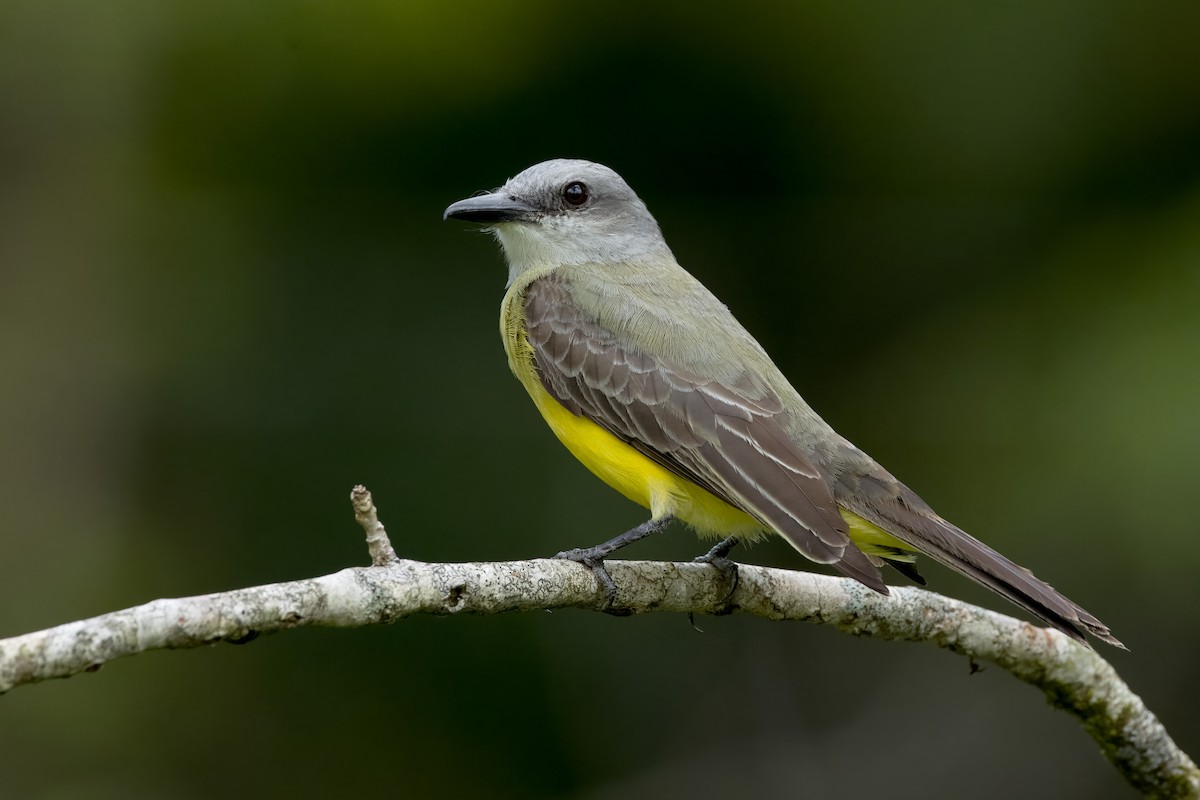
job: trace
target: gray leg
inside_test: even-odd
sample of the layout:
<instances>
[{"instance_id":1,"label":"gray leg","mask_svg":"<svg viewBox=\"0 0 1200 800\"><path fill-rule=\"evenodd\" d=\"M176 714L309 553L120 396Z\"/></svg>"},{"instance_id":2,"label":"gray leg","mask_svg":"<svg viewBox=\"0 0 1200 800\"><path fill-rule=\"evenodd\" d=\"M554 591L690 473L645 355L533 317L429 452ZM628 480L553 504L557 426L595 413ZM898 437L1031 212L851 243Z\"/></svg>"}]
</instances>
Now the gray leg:
<instances>
[{"instance_id":1,"label":"gray leg","mask_svg":"<svg viewBox=\"0 0 1200 800\"><path fill-rule=\"evenodd\" d=\"M560 552L553 558L572 560L590 568L604 590L608 606L612 606L616 596L616 586L604 565L603 561L613 553L631 543L662 531L674 520L669 516L655 520L650 520L602 544L587 548L577 548Z\"/></svg>"}]
</instances>

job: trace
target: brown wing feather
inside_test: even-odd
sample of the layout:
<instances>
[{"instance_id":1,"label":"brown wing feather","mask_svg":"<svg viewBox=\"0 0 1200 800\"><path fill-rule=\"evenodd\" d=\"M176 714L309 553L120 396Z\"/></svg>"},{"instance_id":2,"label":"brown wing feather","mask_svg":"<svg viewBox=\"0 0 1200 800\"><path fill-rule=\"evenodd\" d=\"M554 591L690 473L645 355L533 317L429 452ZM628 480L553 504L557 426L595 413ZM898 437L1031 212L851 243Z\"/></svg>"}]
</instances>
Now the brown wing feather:
<instances>
[{"instance_id":1,"label":"brown wing feather","mask_svg":"<svg viewBox=\"0 0 1200 800\"><path fill-rule=\"evenodd\" d=\"M579 310L561 281L552 276L531 283L525 298L526 327L538 375L547 392L573 413L589 419L660 464L745 512L780 534L811 560L833 564L846 574L879 591L887 593L878 569L851 543L833 497L823 477L773 418L783 409L777 396L757 396L741 387L724 385L621 342L615 334Z\"/></svg>"}]
</instances>

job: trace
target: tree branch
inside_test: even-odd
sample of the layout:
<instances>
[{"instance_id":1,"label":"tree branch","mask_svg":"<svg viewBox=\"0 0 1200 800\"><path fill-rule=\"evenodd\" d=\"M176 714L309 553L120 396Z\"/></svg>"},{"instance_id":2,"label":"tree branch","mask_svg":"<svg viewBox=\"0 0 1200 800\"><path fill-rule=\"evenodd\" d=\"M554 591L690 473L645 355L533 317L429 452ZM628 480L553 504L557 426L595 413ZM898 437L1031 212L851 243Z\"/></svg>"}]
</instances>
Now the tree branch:
<instances>
[{"instance_id":1,"label":"tree branch","mask_svg":"<svg viewBox=\"0 0 1200 800\"><path fill-rule=\"evenodd\" d=\"M747 613L767 618L829 624L854 635L930 643L977 660L988 660L1044 691L1054 705L1078 717L1106 756L1134 787L1161 797L1200 797L1200 770L1173 742L1162 725L1101 656L1062 634L917 588L895 587L884 597L848 579L741 564L735 588L707 564L607 561L619 593L611 613L683 612L705 614ZM185 598L166 599L0 641L0 693L23 684L95 670L110 660L150 650L197 647L223 641L244 643L262 634L303 626L355 627L392 622L417 614L491 614L508 611L574 608L603 611L606 597L590 571L577 563L548 559L493 563L425 563L397 558L365 489L357 486L352 496L356 517L364 528L374 565L319 577Z\"/></svg>"}]
</instances>

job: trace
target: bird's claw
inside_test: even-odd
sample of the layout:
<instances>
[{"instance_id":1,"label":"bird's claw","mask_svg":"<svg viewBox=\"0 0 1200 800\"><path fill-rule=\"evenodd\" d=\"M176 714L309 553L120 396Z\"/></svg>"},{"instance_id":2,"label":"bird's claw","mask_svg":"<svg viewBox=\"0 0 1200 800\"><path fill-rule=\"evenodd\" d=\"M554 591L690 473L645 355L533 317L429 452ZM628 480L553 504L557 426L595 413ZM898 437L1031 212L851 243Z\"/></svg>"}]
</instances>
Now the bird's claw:
<instances>
[{"instance_id":1,"label":"bird's claw","mask_svg":"<svg viewBox=\"0 0 1200 800\"><path fill-rule=\"evenodd\" d=\"M616 585L606 567L602 556L596 552L596 548L574 548L557 553L553 558L573 561L590 569L603 591L605 598L603 610L611 612L616 599L617 590Z\"/></svg>"},{"instance_id":2,"label":"bird's claw","mask_svg":"<svg viewBox=\"0 0 1200 800\"><path fill-rule=\"evenodd\" d=\"M696 557L692 562L706 563L717 569L729 584L728 591L721 600L721 604L727 604L735 592L739 582L739 573L738 564L726 556L738 542L733 536L717 544L706 554Z\"/></svg>"}]
</instances>

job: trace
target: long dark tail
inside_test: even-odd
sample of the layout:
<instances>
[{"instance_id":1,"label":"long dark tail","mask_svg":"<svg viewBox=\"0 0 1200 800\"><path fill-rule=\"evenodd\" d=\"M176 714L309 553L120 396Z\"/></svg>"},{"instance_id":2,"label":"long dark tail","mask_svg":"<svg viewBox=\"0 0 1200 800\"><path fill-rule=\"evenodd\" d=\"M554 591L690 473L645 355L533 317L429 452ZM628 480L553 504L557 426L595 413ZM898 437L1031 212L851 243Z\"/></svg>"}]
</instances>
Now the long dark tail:
<instances>
[{"instance_id":1,"label":"long dark tail","mask_svg":"<svg viewBox=\"0 0 1200 800\"><path fill-rule=\"evenodd\" d=\"M1086 633L1121 649L1127 649L1100 620L1022 567L937 515L917 496L901 484L897 484L887 499L858 497L866 504L854 503L850 510L887 531L914 549L996 592L1080 642L1087 644Z\"/></svg>"},{"instance_id":2,"label":"long dark tail","mask_svg":"<svg viewBox=\"0 0 1200 800\"><path fill-rule=\"evenodd\" d=\"M945 520L938 520L944 530L943 540L932 546L927 542L913 542L937 561L984 585L1077 640L1087 644L1085 633L1119 648L1127 649L1099 619L1040 579L1029 570L1020 566Z\"/></svg>"}]
</instances>

